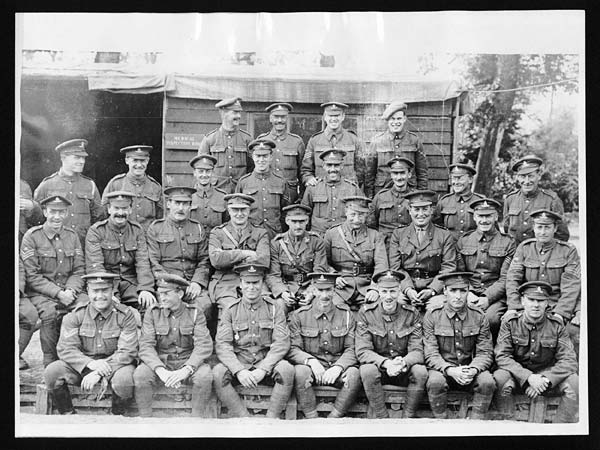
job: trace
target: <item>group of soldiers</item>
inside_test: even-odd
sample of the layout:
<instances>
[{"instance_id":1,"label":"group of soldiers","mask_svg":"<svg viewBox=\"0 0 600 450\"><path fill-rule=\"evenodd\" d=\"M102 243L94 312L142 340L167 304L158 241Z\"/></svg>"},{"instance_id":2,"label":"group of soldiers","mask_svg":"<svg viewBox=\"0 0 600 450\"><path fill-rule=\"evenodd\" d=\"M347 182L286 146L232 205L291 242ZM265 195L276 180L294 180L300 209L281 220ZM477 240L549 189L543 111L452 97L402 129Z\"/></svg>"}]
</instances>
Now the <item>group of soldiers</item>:
<instances>
[{"instance_id":1,"label":"group of soldiers","mask_svg":"<svg viewBox=\"0 0 600 450\"><path fill-rule=\"evenodd\" d=\"M206 135L191 163L196 185L163 187L146 173L153 147L138 144L120 149L130 170L112 178L101 195L94 181L83 175L88 141L76 138L56 146L62 168L41 182L34 192L21 180L19 339L20 369L28 367L21 355L39 324L46 384L60 413L74 413L67 385L80 384L85 389L112 386L113 413L121 415L134 395L141 415L152 415L152 391L159 385L175 388L187 383L192 386L192 414L205 417L212 389L234 417L249 415L234 386L273 385L268 416L279 418L293 389L305 418L318 417L314 385L330 385L340 389L329 417L344 417L363 387L376 417L388 417L382 385L408 385L404 416L413 418L426 391L434 417L445 418L448 388L474 391L472 418L484 418L494 395L498 409L509 418L513 393L522 392L533 398L555 392L563 397L555 421L563 422L578 420L578 356L581 287L579 257L563 220L563 205L555 193L539 187L543 160L530 154L512 165L520 188L505 197L502 223L498 222L501 203L471 191L475 167L459 162L449 166L450 193L439 197L427 188L427 162L419 137L406 129L406 104L393 101L383 113L389 129L374 138L367 150L356 135L342 127L346 105L335 101L322 104L325 129L311 137L306 148L301 138L287 131L292 104L278 102L267 107L273 130L254 139L239 127L242 107L238 97L218 102L222 126Z\"/></svg>"}]
</instances>

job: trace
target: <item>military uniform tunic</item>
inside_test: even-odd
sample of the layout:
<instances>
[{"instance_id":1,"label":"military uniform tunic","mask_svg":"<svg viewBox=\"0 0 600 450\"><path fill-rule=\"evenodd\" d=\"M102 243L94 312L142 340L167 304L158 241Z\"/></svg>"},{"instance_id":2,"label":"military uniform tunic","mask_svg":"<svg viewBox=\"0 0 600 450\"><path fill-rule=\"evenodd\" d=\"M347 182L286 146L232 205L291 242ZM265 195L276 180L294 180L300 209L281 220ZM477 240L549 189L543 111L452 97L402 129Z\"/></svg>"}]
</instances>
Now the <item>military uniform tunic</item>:
<instances>
[{"instance_id":1,"label":"military uniform tunic","mask_svg":"<svg viewBox=\"0 0 600 450\"><path fill-rule=\"evenodd\" d=\"M373 273L377 273L388 269L389 267L386 249L383 235L365 225L357 230L352 230L348 224L344 223L328 230L325 234L324 240L328 263L338 272L342 274L349 285L342 289L336 288L336 293L346 302L351 301L359 294L358 303L362 302L366 293L370 286ZM348 245L354 250L355 255L361 259L359 260L349 251ZM341 230L344 238L340 235Z\"/></svg>"},{"instance_id":2,"label":"military uniform tunic","mask_svg":"<svg viewBox=\"0 0 600 450\"><path fill-rule=\"evenodd\" d=\"M307 231L301 239L297 242L288 232L277 235L270 243L270 270L266 277L266 282L274 297L279 297L283 292L287 291L294 295L305 290L310 282L306 274L317 271L328 271L327 258L323 241L315 232ZM284 250L283 246L288 250L289 254Z\"/></svg>"},{"instance_id":3,"label":"military uniform tunic","mask_svg":"<svg viewBox=\"0 0 600 450\"><path fill-rule=\"evenodd\" d=\"M84 175L76 174L72 176L67 176L61 170L43 179L34 192L34 199L38 202L50 196L59 195L69 200L72 204L67 210L67 216L63 224L66 227L74 229L79 237L82 244L85 242L85 237L90 225L104 217L104 211L102 206L99 192L94 181Z\"/></svg>"},{"instance_id":4,"label":"military uniform tunic","mask_svg":"<svg viewBox=\"0 0 600 450\"><path fill-rule=\"evenodd\" d=\"M257 139L266 138L270 139L276 144L271 163L271 169L273 172L286 180L290 194L290 203L297 203L299 192L299 185L300 169L305 152L305 145L301 137L293 133L285 132L278 135L273 129L268 133L264 133L258 136Z\"/></svg>"},{"instance_id":5,"label":"military uniform tunic","mask_svg":"<svg viewBox=\"0 0 600 450\"><path fill-rule=\"evenodd\" d=\"M321 180L314 186L307 186L301 203L312 208L311 223L311 230L322 236L328 229L341 223L345 220L345 207L342 199L347 196L364 196L362 190L354 182L344 179L337 182L328 182Z\"/></svg>"},{"instance_id":6,"label":"military uniform tunic","mask_svg":"<svg viewBox=\"0 0 600 450\"><path fill-rule=\"evenodd\" d=\"M210 266L208 254L208 246L207 237L199 223L189 219L179 223L169 218L157 220L151 224L147 232L147 239L150 263L153 273L166 272L179 275L191 282L195 282L206 289L208 285Z\"/></svg>"},{"instance_id":7,"label":"military uniform tunic","mask_svg":"<svg viewBox=\"0 0 600 450\"><path fill-rule=\"evenodd\" d=\"M192 205L190 214L190 218L200 223L207 237L213 228L229 220L224 198L226 192L221 189L217 188L212 184L208 186L203 186L196 184L197 192L192 195Z\"/></svg>"},{"instance_id":8,"label":"military uniform tunic","mask_svg":"<svg viewBox=\"0 0 600 450\"><path fill-rule=\"evenodd\" d=\"M552 285L552 291L549 301L550 306L554 313L560 314L567 321L572 318L581 294L581 271L579 255L574 245L569 243L554 239L547 245L543 245L534 239L529 239L522 242L517 248L507 273L506 286L508 309L522 310L518 288L522 283L530 281L544 281Z\"/></svg>"},{"instance_id":9,"label":"military uniform tunic","mask_svg":"<svg viewBox=\"0 0 600 450\"><path fill-rule=\"evenodd\" d=\"M19 247L26 231L33 226L39 225L45 220L41 208L37 202L33 200L33 197L31 189L28 183L21 179L20 180L20 197L29 200L33 202L33 207L30 211L21 210L19 217L19 230L18 239Z\"/></svg>"},{"instance_id":10,"label":"military uniform tunic","mask_svg":"<svg viewBox=\"0 0 600 450\"><path fill-rule=\"evenodd\" d=\"M414 224L394 230L390 239L389 260L391 270L404 270L410 275L401 281L401 288L404 293L409 287L419 291L426 288L432 289L439 294L443 289L443 284L437 277L442 272L451 272L456 270L456 256L455 239L449 231L430 223L425 229L424 240L419 244Z\"/></svg>"},{"instance_id":11,"label":"military uniform tunic","mask_svg":"<svg viewBox=\"0 0 600 450\"><path fill-rule=\"evenodd\" d=\"M132 296L137 300L137 294L141 291L154 291L154 278L151 272L147 245L144 230L141 225L136 222L128 221L124 227L120 228L116 227L110 223L110 218L95 224L89 229L86 238L85 256L87 273L98 272L107 272L116 274L120 276L119 289L122 301L131 300L123 297ZM129 287L131 292L124 296L125 292Z\"/></svg>"},{"instance_id":12,"label":"military uniform tunic","mask_svg":"<svg viewBox=\"0 0 600 450\"><path fill-rule=\"evenodd\" d=\"M369 153L369 178L374 179L374 194L378 193L386 185L391 182L390 169L387 165L388 161L395 157L402 157L411 160L414 164L413 175L409 181L409 185L414 188L421 190L428 188L428 165L421 141L415 133L408 131L404 128L400 133L392 133L388 130L375 136L370 144Z\"/></svg>"},{"instance_id":13,"label":"military uniform tunic","mask_svg":"<svg viewBox=\"0 0 600 450\"><path fill-rule=\"evenodd\" d=\"M251 173L241 177L236 188L236 192L240 192L253 197L255 201L250 204L250 213L249 220L255 226L265 228L271 240L278 233L282 232L281 213L281 208L286 206L289 202L289 198L288 187L284 179L270 171L266 173L259 173L255 171Z\"/></svg>"},{"instance_id":14,"label":"military uniform tunic","mask_svg":"<svg viewBox=\"0 0 600 450\"><path fill-rule=\"evenodd\" d=\"M247 151L248 145L252 139L251 135L246 131L241 129L229 131L224 130L222 126L207 134L200 143L198 155L205 154L209 154L218 159L214 169L214 177L217 181L216 187L220 188L227 193L233 193L240 177L251 171L252 163Z\"/></svg>"},{"instance_id":15,"label":"military uniform tunic","mask_svg":"<svg viewBox=\"0 0 600 450\"><path fill-rule=\"evenodd\" d=\"M510 234L516 241L517 245L527 239L534 237L533 228L533 221L530 217L531 213L539 209L547 209L563 216L564 212L563 204L557 194L551 190L539 188L536 192L526 195L520 190L515 190L508 194L504 202L503 215L503 222L504 230ZM568 242L569 236L568 226L562 221L558 227L555 238Z\"/></svg>"},{"instance_id":16,"label":"military uniform tunic","mask_svg":"<svg viewBox=\"0 0 600 450\"><path fill-rule=\"evenodd\" d=\"M421 317L417 309L409 304L398 304L396 311L391 314L386 312L380 302L366 304L358 311L356 330L356 354L360 364L374 364L381 370L385 360L399 356L403 357L409 368L416 364L424 364Z\"/></svg>"},{"instance_id":17,"label":"military uniform tunic","mask_svg":"<svg viewBox=\"0 0 600 450\"><path fill-rule=\"evenodd\" d=\"M473 213L469 206L471 202L485 197L479 194L470 191L465 194L458 195L454 193L450 193L443 196L439 199L436 208L439 216L436 220L439 224L444 226L453 233L456 240L468 231L474 230L477 226L473 218Z\"/></svg>"},{"instance_id":18,"label":"military uniform tunic","mask_svg":"<svg viewBox=\"0 0 600 450\"><path fill-rule=\"evenodd\" d=\"M368 226L376 229L384 235L386 239L386 244L389 244L389 239L393 231L401 226L405 226L411 223L412 219L409 213L409 201L403 196L414 190L410 188L403 192L398 191L395 187L385 189L381 189L374 197L369 206L369 215L367 221Z\"/></svg>"},{"instance_id":19,"label":"military uniform tunic","mask_svg":"<svg viewBox=\"0 0 600 450\"><path fill-rule=\"evenodd\" d=\"M142 179L138 179L127 173L116 175L111 179L106 186L102 195L102 203L107 209L108 203L107 194L114 191L123 190L134 194L132 205L132 212L129 219L139 223L143 228L145 232L151 223L155 220L163 217L163 210L162 187L156 180L148 175L145 175Z\"/></svg>"},{"instance_id":20,"label":"military uniform tunic","mask_svg":"<svg viewBox=\"0 0 600 450\"><path fill-rule=\"evenodd\" d=\"M326 179L326 173L322 165L322 161L318 156L327 149L332 148L343 150L347 153L343 160L341 173L341 177L352 181L365 188L368 193L372 190L373 181L365 178L365 155L362 141L352 132L341 127L335 132L328 128L314 135L309 139L301 168L302 180L304 184L313 176L320 179Z\"/></svg>"}]
</instances>

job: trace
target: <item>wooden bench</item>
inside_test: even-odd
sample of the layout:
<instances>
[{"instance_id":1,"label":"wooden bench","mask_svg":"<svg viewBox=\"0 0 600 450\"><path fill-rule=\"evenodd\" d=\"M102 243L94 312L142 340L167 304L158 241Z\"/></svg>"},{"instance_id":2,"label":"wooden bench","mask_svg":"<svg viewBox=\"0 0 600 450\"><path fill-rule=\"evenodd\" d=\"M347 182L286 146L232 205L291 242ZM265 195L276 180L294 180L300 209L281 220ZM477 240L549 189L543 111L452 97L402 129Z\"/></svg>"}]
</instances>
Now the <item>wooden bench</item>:
<instances>
[{"instance_id":1,"label":"wooden bench","mask_svg":"<svg viewBox=\"0 0 600 450\"><path fill-rule=\"evenodd\" d=\"M256 415L265 415L270 403L270 397L273 387L260 385L255 388L246 388L238 384L235 388L242 401L251 414ZM295 420L297 417L297 403L293 392L282 414L282 418L289 420ZM217 417L227 418L228 416L226 408L222 406L220 401L217 400Z\"/></svg>"}]
</instances>

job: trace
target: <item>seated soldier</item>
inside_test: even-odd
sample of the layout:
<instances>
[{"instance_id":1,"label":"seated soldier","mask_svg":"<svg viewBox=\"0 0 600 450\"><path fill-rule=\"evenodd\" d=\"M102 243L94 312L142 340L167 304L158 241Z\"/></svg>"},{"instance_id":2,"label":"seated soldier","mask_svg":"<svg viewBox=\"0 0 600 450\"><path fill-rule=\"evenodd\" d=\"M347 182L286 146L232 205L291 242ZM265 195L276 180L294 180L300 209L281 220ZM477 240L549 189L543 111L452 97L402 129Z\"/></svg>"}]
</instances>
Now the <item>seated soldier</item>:
<instances>
[{"instance_id":1,"label":"seated soldier","mask_svg":"<svg viewBox=\"0 0 600 450\"><path fill-rule=\"evenodd\" d=\"M578 422L579 379L577 373L578 366L573 346L565 327L553 314L547 312L548 303L553 287L548 283L541 281L533 281L522 284L518 290L521 295L522 311L516 312L511 311L502 323L495 351L496 363L498 368L493 375L497 384L496 405L506 418L511 417L512 394L524 391L528 397L533 398L551 393L560 393L562 397L553 422Z\"/></svg>"},{"instance_id":2,"label":"seated soldier","mask_svg":"<svg viewBox=\"0 0 600 450\"><path fill-rule=\"evenodd\" d=\"M290 322L291 347L287 357L294 365L295 373L294 382L299 407L307 418L318 418L316 398L312 385L330 385L340 389L332 409L328 417L335 418L344 417L349 409L354 403L361 386L356 356L354 350L354 318L348 306L344 303L334 304L333 299L335 278L340 274L317 272L310 275L315 298L312 304L300 308L291 315Z\"/></svg>"},{"instance_id":3,"label":"seated soldier","mask_svg":"<svg viewBox=\"0 0 600 450\"><path fill-rule=\"evenodd\" d=\"M325 234L325 248L329 265L341 275L336 280L336 287L334 301L347 303L353 311L357 311L364 302L370 303L376 301L378 297L377 291L371 281L372 273L388 270L388 263L383 234L366 226L369 199L361 196L344 197L346 219L345 222L328 230Z\"/></svg>"},{"instance_id":4,"label":"seated soldier","mask_svg":"<svg viewBox=\"0 0 600 450\"><path fill-rule=\"evenodd\" d=\"M266 277L266 282L278 304L283 310L287 318L289 311L308 304L312 301L313 295L309 289L310 281L307 274L314 271L326 271L328 267L324 243L317 233L306 230L310 217L311 209L304 205L290 205L282 209L286 213L285 222L289 228L287 232L277 235L271 243L270 253L271 257L271 263L269 272Z\"/></svg>"},{"instance_id":5,"label":"seated soldier","mask_svg":"<svg viewBox=\"0 0 600 450\"><path fill-rule=\"evenodd\" d=\"M212 372L205 360L212 354L213 346L206 324L206 319L199 306L193 303L184 303L183 299L189 282L179 276L160 272L157 276L157 294L161 303L151 307L145 315L140 338L139 355L141 362L134 372L135 396L140 416L152 416L152 398L154 389L160 380L167 388L178 388L182 384L192 384L192 416L210 417L206 409L212 390Z\"/></svg>"},{"instance_id":6,"label":"seated soldier","mask_svg":"<svg viewBox=\"0 0 600 450\"><path fill-rule=\"evenodd\" d=\"M81 278L87 280L88 303L80 305L72 312L66 315L63 321L57 348L59 360L53 362L44 370L44 381L60 414L75 414L68 385L80 385L84 391L90 391L100 382L104 391L109 383L112 390L112 413L118 415L125 413L128 402L133 396L133 376L138 346L137 329L133 309L113 301L112 296L115 279L119 277L114 274L98 272L85 275Z\"/></svg>"},{"instance_id":7,"label":"seated soldier","mask_svg":"<svg viewBox=\"0 0 600 450\"><path fill-rule=\"evenodd\" d=\"M389 384L408 387L403 410L403 418L414 417L425 391L427 376L427 370L424 365L421 316L416 308L400 301L400 283L404 276L401 272L385 271L374 275L373 280L377 285L380 299L377 303L365 304L358 313L356 331L356 353L360 366L360 373L365 392L377 419L389 417L384 400L383 384Z\"/></svg>"},{"instance_id":8,"label":"seated soldier","mask_svg":"<svg viewBox=\"0 0 600 450\"><path fill-rule=\"evenodd\" d=\"M436 306L426 312L423 322L424 355L428 373L427 390L430 405L435 418L447 418L447 392L449 388L473 391L471 419L485 419L495 388L495 382L489 370L493 361L493 346L488 322L483 311L467 302L467 297L469 290L469 279L473 273L465 272L452 272L438 276L444 284L445 303Z\"/></svg>"},{"instance_id":9,"label":"seated soldier","mask_svg":"<svg viewBox=\"0 0 600 450\"><path fill-rule=\"evenodd\" d=\"M236 417L250 416L233 386L240 384L246 388L256 387L259 383L273 386L267 413L267 418L279 418L285 407L293 389L294 369L284 358L290 347L290 337L284 314L270 298L262 295L264 274L269 268L264 265L241 264L234 268L239 275L242 297L223 309L217 331L215 346L216 354L220 362L213 369L213 385L218 398L227 408L230 415Z\"/></svg>"}]
</instances>

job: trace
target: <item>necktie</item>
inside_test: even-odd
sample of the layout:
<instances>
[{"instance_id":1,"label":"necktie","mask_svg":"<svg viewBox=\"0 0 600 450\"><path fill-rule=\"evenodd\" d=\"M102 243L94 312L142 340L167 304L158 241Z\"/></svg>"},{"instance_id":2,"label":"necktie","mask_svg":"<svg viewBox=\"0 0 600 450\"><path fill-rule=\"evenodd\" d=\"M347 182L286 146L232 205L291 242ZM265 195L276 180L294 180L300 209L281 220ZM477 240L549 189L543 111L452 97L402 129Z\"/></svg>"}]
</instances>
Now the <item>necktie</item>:
<instances>
[{"instance_id":1,"label":"necktie","mask_svg":"<svg viewBox=\"0 0 600 450\"><path fill-rule=\"evenodd\" d=\"M419 244L421 244L423 242L425 235L425 230L421 228L417 228L417 239Z\"/></svg>"},{"instance_id":2,"label":"necktie","mask_svg":"<svg viewBox=\"0 0 600 450\"><path fill-rule=\"evenodd\" d=\"M334 148L335 147L337 140L337 138L335 134L333 136L332 134L331 143Z\"/></svg>"}]
</instances>

